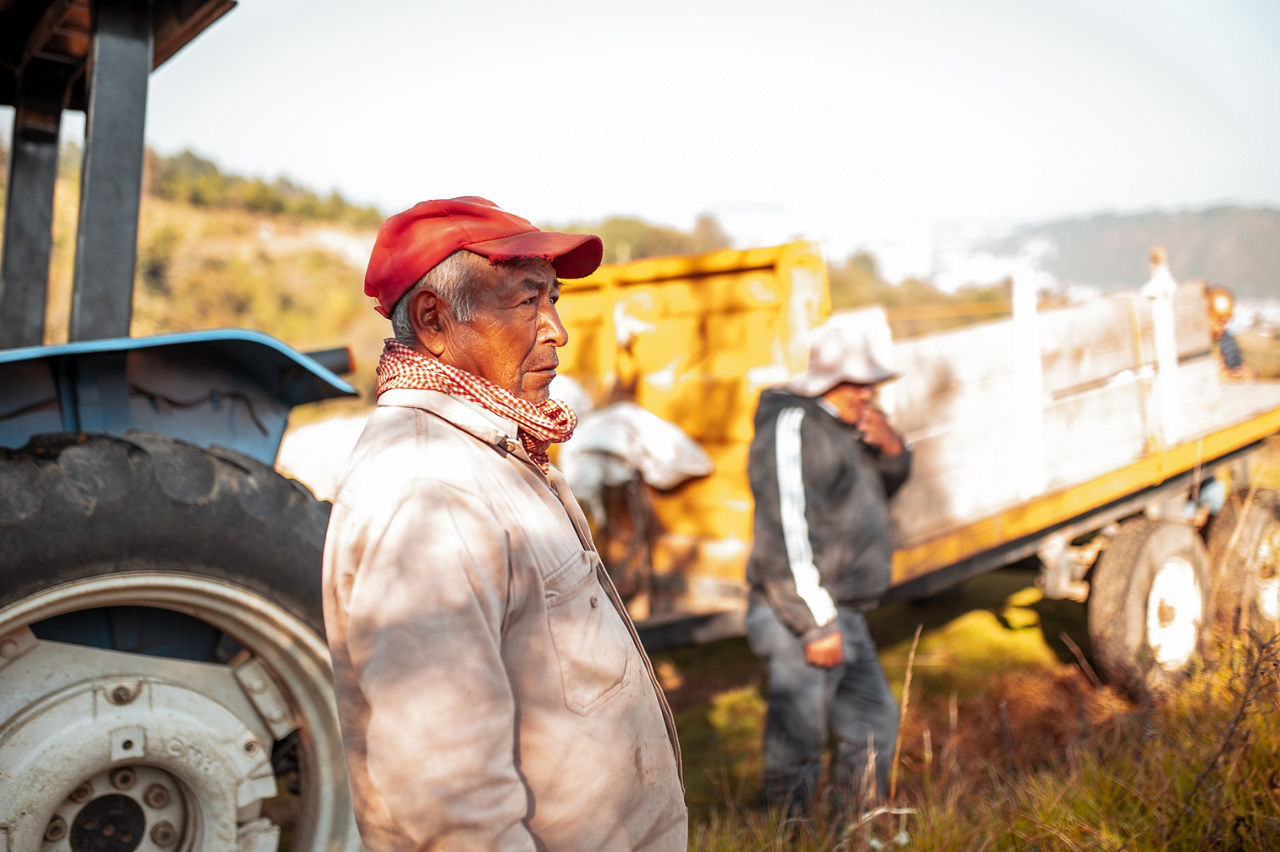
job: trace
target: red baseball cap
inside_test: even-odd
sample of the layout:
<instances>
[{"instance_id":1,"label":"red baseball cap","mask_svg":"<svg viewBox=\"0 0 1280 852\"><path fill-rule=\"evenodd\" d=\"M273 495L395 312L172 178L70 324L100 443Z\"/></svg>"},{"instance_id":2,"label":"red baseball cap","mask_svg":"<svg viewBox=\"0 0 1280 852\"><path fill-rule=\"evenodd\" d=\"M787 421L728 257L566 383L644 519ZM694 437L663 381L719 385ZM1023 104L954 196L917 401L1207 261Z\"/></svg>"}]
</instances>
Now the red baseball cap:
<instances>
[{"instance_id":1,"label":"red baseball cap","mask_svg":"<svg viewBox=\"0 0 1280 852\"><path fill-rule=\"evenodd\" d=\"M550 261L558 278L581 278L589 275L601 264L603 243L596 235L543 232L524 219L504 211L492 202L479 197L467 196L450 199L425 201L387 219L380 228L372 251L365 278L365 293L377 300L376 310L388 318L396 303L423 275L455 251L465 249L497 262L521 258L539 257Z\"/></svg>"}]
</instances>

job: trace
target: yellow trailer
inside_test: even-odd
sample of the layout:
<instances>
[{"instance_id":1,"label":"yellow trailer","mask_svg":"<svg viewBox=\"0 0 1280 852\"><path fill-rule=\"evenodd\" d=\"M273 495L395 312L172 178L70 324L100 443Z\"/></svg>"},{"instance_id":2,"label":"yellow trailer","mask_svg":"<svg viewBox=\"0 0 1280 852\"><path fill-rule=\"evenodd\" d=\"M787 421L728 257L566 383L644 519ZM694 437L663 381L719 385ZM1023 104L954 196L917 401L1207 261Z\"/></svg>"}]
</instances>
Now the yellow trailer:
<instances>
[{"instance_id":1,"label":"yellow trailer","mask_svg":"<svg viewBox=\"0 0 1280 852\"><path fill-rule=\"evenodd\" d=\"M759 390L803 368L807 357L805 334L830 314L825 263L811 244L799 242L779 247L721 251L693 257L669 257L603 267L589 278L562 282L559 311L570 341L561 352L560 373L579 381L598 407L620 401L631 401L679 427L699 444L711 459L713 473L664 493L650 489L630 501L614 499L608 524L600 524L596 534L607 560L628 592L633 615L642 620L740 610L743 572L751 540L752 502L745 469L755 403ZM640 570L624 571L618 564L630 557Z\"/></svg>"},{"instance_id":2,"label":"yellow trailer","mask_svg":"<svg viewBox=\"0 0 1280 852\"><path fill-rule=\"evenodd\" d=\"M1145 288L1059 309L1036 311L1034 290L1015 283L1013 317L893 342L882 310L860 319L883 323L883 342L903 378L885 387L881 400L915 451L914 473L892 504L896 547L890 600L938 593L972 575L1036 555L1043 566L1040 582L1046 596L1088 600L1095 660L1108 676L1136 692L1166 685L1185 668L1211 620L1214 587L1231 588L1239 612L1273 629L1280 623L1280 590L1275 579L1280 540L1280 495L1248 490L1246 458L1280 430L1280 382L1227 383L1219 380L1202 283L1177 284L1158 255ZM798 242L782 246L605 266L587 280L565 282L559 309L570 336L560 370L583 385L596 406L630 401L685 430L712 460L712 473L663 492L634 481L612 491L596 529L607 562L628 594L633 615L650 648L706 641L740 633L753 510L745 466L759 390L804 369L807 331L831 316L825 267L814 245ZM1201 530L1210 496L1233 496L1210 526ZM1231 576L1220 583L1205 546L1207 538Z\"/></svg>"}]
</instances>

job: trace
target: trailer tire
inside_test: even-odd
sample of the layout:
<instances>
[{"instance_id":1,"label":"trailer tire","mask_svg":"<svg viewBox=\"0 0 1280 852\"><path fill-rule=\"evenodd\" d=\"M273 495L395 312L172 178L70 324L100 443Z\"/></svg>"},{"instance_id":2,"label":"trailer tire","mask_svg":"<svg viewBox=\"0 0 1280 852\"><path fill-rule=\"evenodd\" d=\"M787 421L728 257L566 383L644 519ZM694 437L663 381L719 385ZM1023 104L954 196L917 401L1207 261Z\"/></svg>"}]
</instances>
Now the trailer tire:
<instances>
[{"instance_id":1,"label":"trailer tire","mask_svg":"<svg viewBox=\"0 0 1280 852\"><path fill-rule=\"evenodd\" d=\"M31 822L9 826L20 849L30 836L36 844L53 819L71 827L74 815L90 806L76 788L122 768L115 752L90 767L83 743L73 754L61 743L37 763L23 763L22 738L48 736L56 718L71 719L86 695L124 695L132 727L155 739L191 706L208 707L207 721L193 710L188 725L209 724L207 743L218 742L212 717L245 735L239 743L257 762L248 783L227 792L209 780L225 761L169 743L170 754L158 754L154 744L126 767L148 776L180 801L177 845L183 848L260 848L252 838L272 835L294 850L359 849L345 773L320 603L321 552L330 506L260 462L225 449L203 449L157 434L131 432L125 438L63 434L37 437L21 450L0 450L0 646L0 733L0 783L16 763L24 767L1 797L23 795ZM159 611L179 624L169 630L178 644L188 638L182 624L224 638L218 656L169 655L159 677L153 657L119 644L105 645L111 663L48 686L42 680L52 669L34 670L36 658L96 666L105 646L95 642L42 641L43 633L124 613ZM281 803L272 797L296 771L297 798ZM167 695L169 718L146 714ZM131 813L139 819L143 784L139 783ZM200 678L215 671L218 695ZM132 700L150 689L148 702ZM264 766L263 747L274 755Z\"/></svg>"},{"instance_id":2,"label":"trailer tire","mask_svg":"<svg viewBox=\"0 0 1280 852\"><path fill-rule=\"evenodd\" d=\"M1211 581L1207 554L1197 531L1187 524L1138 517L1122 523L1119 533L1110 541L1093 568L1088 606L1088 625L1094 660L1105 679L1140 702L1171 689L1187 672L1197 652L1201 651L1208 632Z\"/></svg>"},{"instance_id":3,"label":"trailer tire","mask_svg":"<svg viewBox=\"0 0 1280 852\"><path fill-rule=\"evenodd\" d=\"M1250 498L1247 492L1238 492L1232 495L1210 525L1208 537L1208 551L1215 578L1213 611L1218 625L1230 634L1252 631L1266 637L1280 632L1280 491L1259 488Z\"/></svg>"}]
</instances>

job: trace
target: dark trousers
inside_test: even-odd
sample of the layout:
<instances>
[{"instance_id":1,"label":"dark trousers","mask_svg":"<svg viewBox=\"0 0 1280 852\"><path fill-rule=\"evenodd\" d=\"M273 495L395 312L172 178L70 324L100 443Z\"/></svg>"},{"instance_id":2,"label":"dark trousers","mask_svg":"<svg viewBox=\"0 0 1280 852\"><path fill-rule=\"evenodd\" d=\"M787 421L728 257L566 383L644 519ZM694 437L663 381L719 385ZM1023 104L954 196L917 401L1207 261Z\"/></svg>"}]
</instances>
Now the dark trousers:
<instances>
[{"instance_id":1,"label":"dark trousers","mask_svg":"<svg viewBox=\"0 0 1280 852\"><path fill-rule=\"evenodd\" d=\"M787 627L769 605L752 603L746 618L747 639L753 652L768 663L767 709L763 747L764 778L763 797L766 806L782 806L791 814L806 814L817 789L823 757L830 734L836 739L832 763L833 801L838 808L864 807L872 800L867 770L870 746L874 752L876 796L885 796L898 726L898 709L883 672L863 615L855 610L839 609L837 618L843 638L844 662L828 670L806 662L804 641Z\"/></svg>"}]
</instances>

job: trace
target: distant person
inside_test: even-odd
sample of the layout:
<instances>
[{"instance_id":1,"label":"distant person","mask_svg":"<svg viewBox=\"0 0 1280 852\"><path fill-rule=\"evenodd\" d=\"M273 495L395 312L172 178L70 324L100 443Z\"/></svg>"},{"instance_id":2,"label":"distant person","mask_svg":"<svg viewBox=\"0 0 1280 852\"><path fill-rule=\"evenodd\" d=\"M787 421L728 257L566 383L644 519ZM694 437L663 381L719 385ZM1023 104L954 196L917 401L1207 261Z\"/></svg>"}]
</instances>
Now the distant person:
<instances>
[{"instance_id":1,"label":"distant person","mask_svg":"<svg viewBox=\"0 0 1280 852\"><path fill-rule=\"evenodd\" d=\"M1211 334L1218 352L1220 375L1229 381L1248 381L1258 378L1256 369L1245 363L1238 343L1228 327L1234 313L1234 297L1227 288L1220 286L1209 286L1206 290L1209 306Z\"/></svg>"},{"instance_id":2,"label":"distant person","mask_svg":"<svg viewBox=\"0 0 1280 852\"><path fill-rule=\"evenodd\" d=\"M394 329L378 364L378 404L352 453L334 501L324 556L324 609L351 788L362 837L369 850L683 850L687 843L687 818L674 720L621 601L602 565L578 504L547 456L548 443L567 440L577 421L572 409L548 394L567 335L557 313L558 279L588 276L601 262L602 242L595 236L543 232L482 198L467 197L421 203L388 219L377 234L364 285Z\"/></svg>"},{"instance_id":3,"label":"distant person","mask_svg":"<svg viewBox=\"0 0 1280 852\"><path fill-rule=\"evenodd\" d=\"M761 392L749 455L749 477L755 504L753 546L746 571L751 588L746 630L751 649L767 662L768 681L763 750L763 802L794 815L807 814L818 785L823 755L831 733L836 738L831 772L838 808L866 805L885 793L898 726L898 713L863 614L889 586L892 552L888 500L908 477L912 454L875 404L877 388L898 375L878 362L867 336L829 323L815 332L807 371L786 385Z\"/></svg>"}]
</instances>

